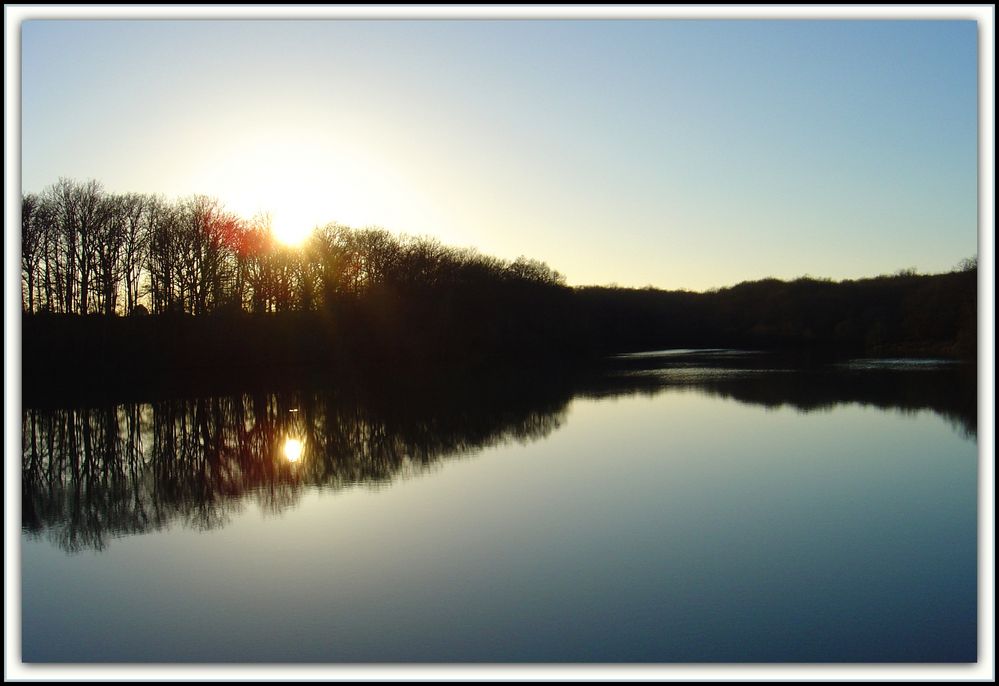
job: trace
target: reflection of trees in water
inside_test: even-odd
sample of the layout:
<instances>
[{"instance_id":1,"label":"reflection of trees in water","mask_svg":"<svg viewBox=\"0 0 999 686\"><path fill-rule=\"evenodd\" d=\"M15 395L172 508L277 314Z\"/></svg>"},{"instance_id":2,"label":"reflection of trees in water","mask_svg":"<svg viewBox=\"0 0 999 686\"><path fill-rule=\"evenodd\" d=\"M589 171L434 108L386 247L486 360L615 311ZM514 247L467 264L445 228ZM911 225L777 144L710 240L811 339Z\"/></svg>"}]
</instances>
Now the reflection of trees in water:
<instances>
[{"instance_id":1,"label":"reflection of trees in water","mask_svg":"<svg viewBox=\"0 0 999 686\"><path fill-rule=\"evenodd\" d=\"M236 396L83 409L27 410L23 418L22 528L31 534L46 536L65 550L103 549L112 537L157 530L176 522L201 530L221 527L250 500L267 512L279 512L295 504L306 487L339 489L358 484L374 484L425 471L440 460L511 441L530 442L552 433L563 421L566 399L496 408L486 403L465 402L459 408L371 408L353 399L329 392ZM306 445L303 459L291 464L281 451L288 437L298 438Z\"/></svg>"},{"instance_id":2,"label":"reflection of trees in water","mask_svg":"<svg viewBox=\"0 0 999 686\"><path fill-rule=\"evenodd\" d=\"M113 537L162 529L176 522L200 530L220 527L251 501L267 512L279 512L297 503L305 488L341 489L355 485L374 486L425 471L445 460L511 441L525 443L548 436L562 424L569 400L575 396L602 397L683 389L767 407L791 406L805 413L851 402L910 412L929 409L947 418L969 438L976 434L977 406L974 371L962 368L905 372L881 371L850 372L823 370L766 373L761 369L734 369L731 360L715 366L669 363L652 370L619 365L616 373L516 376L419 386L405 383L364 393L347 385L335 391L241 395L76 409L28 410L23 415L22 528L31 535L47 537L65 550L103 549ZM303 441L304 458L291 464L281 451L287 437Z\"/></svg>"},{"instance_id":3,"label":"reflection of trees in water","mask_svg":"<svg viewBox=\"0 0 999 686\"><path fill-rule=\"evenodd\" d=\"M48 522L58 522L58 527L51 529L51 536L64 549L103 548L105 532L112 531L118 534L137 533L162 526L162 520L150 501L142 495L145 467L142 438L140 409L134 406L103 411L87 410L52 412L26 411L24 418L24 445L22 479L22 525L27 529L44 528Z\"/></svg>"},{"instance_id":4,"label":"reflection of trees in water","mask_svg":"<svg viewBox=\"0 0 999 686\"><path fill-rule=\"evenodd\" d=\"M741 380L718 379L700 386L701 391L746 403L774 408L788 405L802 412L827 411L845 403L853 403L909 414L930 410L943 417L955 430L968 439L975 439L977 435L977 400L975 379L963 368L903 372L893 371L816 372L809 374L779 374L770 379L753 374Z\"/></svg>"},{"instance_id":5,"label":"reflection of trees in water","mask_svg":"<svg viewBox=\"0 0 999 686\"><path fill-rule=\"evenodd\" d=\"M616 366L621 375L619 383L598 382L589 384L584 393L597 397L622 393L658 394L666 390L687 390L774 409L786 406L807 413L852 403L910 414L928 410L941 416L966 438L973 439L977 436L977 367L961 364L914 370L890 369L851 369L825 365L803 369L767 369L774 359L762 358L733 369L731 360L700 360L695 364L668 362L657 365L625 361Z\"/></svg>"}]
</instances>

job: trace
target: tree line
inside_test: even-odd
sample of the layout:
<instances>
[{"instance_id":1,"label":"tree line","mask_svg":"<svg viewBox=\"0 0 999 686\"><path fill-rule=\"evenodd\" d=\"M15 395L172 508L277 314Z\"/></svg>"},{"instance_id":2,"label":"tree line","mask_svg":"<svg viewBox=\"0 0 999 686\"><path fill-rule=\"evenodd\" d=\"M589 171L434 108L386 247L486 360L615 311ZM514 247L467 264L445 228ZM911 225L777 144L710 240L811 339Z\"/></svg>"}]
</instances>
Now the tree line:
<instances>
[{"instance_id":1,"label":"tree line","mask_svg":"<svg viewBox=\"0 0 999 686\"><path fill-rule=\"evenodd\" d=\"M964 259L949 273L922 275L907 269L892 275L841 281L804 277L789 281L769 278L704 293L642 289L587 287L575 290L581 309L587 313L588 333L602 349L640 350L656 347L724 347L750 349L819 349L848 355L931 356L973 359L977 352L977 261Z\"/></svg>"},{"instance_id":2,"label":"tree line","mask_svg":"<svg viewBox=\"0 0 999 686\"><path fill-rule=\"evenodd\" d=\"M511 261L483 255L472 249L449 247L430 237L396 236L382 229L353 229L333 222L316 228L301 247L286 247L275 239L270 217L265 214L246 219L229 210L218 200L201 194L169 201L164 196L134 193L109 193L95 180L83 182L62 178L40 193L22 195L21 247L22 305L25 312L87 314L182 313L202 315L218 311L278 312L319 310L341 299L357 298L381 289L425 290L514 283L564 287L565 278L542 262L524 257Z\"/></svg>"},{"instance_id":3,"label":"tree line","mask_svg":"<svg viewBox=\"0 0 999 686\"><path fill-rule=\"evenodd\" d=\"M964 260L949 273L922 275L910 270L871 278L840 281L804 277L791 281L769 278L704 293L610 287L567 287L564 276L540 261L522 257L509 261L442 244L433 238L398 236L378 228L354 229L335 223L317 227L301 247L286 247L276 240L268 215L242 219L211 197L195 196L169 201L161 196L107 193L98 182L62 179L40 193L22 196L23 378L72 385L85 372L134 380L145 374L173 375L178 370L237 375L290 365L318 368L369 361L374 368L395 361L405 369L487 363L501 355L513 358L591 356L621 351L662 348L822 349L840 355L944 356L974 359L977 353L977 261Z\"/></svg>"}]
</instances>

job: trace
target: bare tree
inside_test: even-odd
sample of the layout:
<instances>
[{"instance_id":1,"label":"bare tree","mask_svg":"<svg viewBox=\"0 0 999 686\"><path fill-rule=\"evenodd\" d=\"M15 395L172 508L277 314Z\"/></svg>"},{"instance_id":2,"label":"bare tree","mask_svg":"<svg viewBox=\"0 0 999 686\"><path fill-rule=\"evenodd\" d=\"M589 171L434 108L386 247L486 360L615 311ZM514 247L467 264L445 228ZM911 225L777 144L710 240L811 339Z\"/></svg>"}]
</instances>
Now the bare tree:
<instances>
[{"instance_id":1,"label":"bare tree","mask_svg":"<svg viewBox=\"0 0 999 686\"><path fill-rule=\"evenodd\" d=\"M124 283L126 313L133 313L138 304L140 289L140 279L146 259L149 241L147 217L151 200L146 196L132 193L119 197L119 210L121 217L123 234L121 250L121 275Z\"/></svg>"},{"instance_id":2,"label":"bare tree","mask_svg":"<svg viewBox=\"0 0 999 686\"><path fill-rule=\"evenodd\" d=\"M148 203L145 223L146 237L149 246L147 256L147 270L149 274L149 287L152 311L162 313L175 309L178 298L176 281L178 272L180 234L178 228L178 208L161 198L152 198Z\"/></svg>"},{"instance_id":3,"label":"bare tree","mask_svg":"<svg viewBox=\"0 0 999 686\"><path fill-rule=\"evenodd\" d=\"M121 274L121 255L125 232L125 221L122 195L105 196L101 203L101 213L102 221L95 225L93 247L93 270L98 310L109 316L116 313Z\"/></svg>"},{"instance_id":4,"label":"bare tree","mask_svg":"<svg viewBox=\"0 0 999 686\"><path fill-rule=\"evenodd\" d=\"M60 301L57 295L61 278L58 271L59 251L59 230L57 209L51 199L42 194L32 219L40 237L38 249L40 263L36 265L37 274L32 278L36 282L37 294L36 298L40 307L50 311L58 311Z\"/></svg>"},{"instance_id":5,"label":"bare tree","mask_svg":"<svg viewBox=\"0 0 999 686\"><path fill-rule=\"evenodd\" d=\"M269 312L274 297L276 276L273 256L276 248L270 214L259 214L252 218L241 235L241 241L238 253L239 267L251 292L250 305L252 312Z\"/></svg>"},{"instance_id":6,"label":"bare tree","mask_svg":"<svg viewBox=\"0 0 999 686\"><path fill-rule=\"evenodd\" d=\"M105 199L102 185L94 179L77 186L76 216L79 239L79 271L80 285L79 312L85 314L90 311L90 296L93 278L97 265L97 253L100 246L100 238L110 213L111 206Z\"/></svg>"},{"instance_id":7,"label":"bare tree","mask_svg":"<svg viewBox=\"0 0 999 686\"><path fill-rule=\"evenodd\" d=\"M41 202L40 198L34 194L29 194L22 197L21 216L21 256L22 278L22 306L29 312L35 312L35 277L41 256L42 240L42 227L38 219Z\"/></svg>"},{"instance_id":8,"label":"bare tree","mask_svg":"<svg viewBox=\"0 0 999 686\"><path fill-rule=\"evenodd\" d=\"M322 301L328 305L335 296L345 293L349 282L355 279L358 271L355 256L351 248L350 231L345 226L331 223L316 229L307 247L307 259L317 265L318 292Z\"/></svg>"},{"instance_id":9,"label":"bare tree","mask_svg":"<svg viewBox=\"0 0 999 686\"><path fill-rule=\"evenodd\" d=\"M520 256L514 262L510 264L507 270L509 275L515 279L551 285L564 285L565 277L558 272L553 270L545 263L541 261Z\"/></svg>"},{"instance_id":10,"label":"bare tree","mask_svg":"<svg viewBox=\"0 0 999 686\"><path fill-rule=\"evenodd\" d=\"M205 196L194 196L180 203L178 229L182 239L179 248L178 275L184 309L196 315L204 314L219 306L235 299L232 294L236 268L235 255L236 245L240 235L238 218L225 210L222 204L216 199Z\"/></svg>"},{"instance_id":11,"label":"bare tree","mask_svg":"<svg viewBox=\"0 0 999 686\"><path fill-rule=\"evenodd\" d=\"M53 203L56 209L61 237L63 292L64 311L69 312L77 311L84 314L89 311L91 286L97 243L97 235L107 217L108 206L103 200L103 189L100 183L94 180L79 184L71 179L62 178L47 190L46 195Z\"/></svg>"},{"instance_id":12,"label":"bare tree","mask_svg":"<svg viewBox=\"0 0 999 686\"><path fill-rule=\"evenodd\" d=\"M56 209L60 236L56 248L56 270L59 277L58 283L59 293L63 311L68 313L74 311L74 298L77 273L77 246L79 233L76 207L78 201L75 182L65 178L61 178L45 192Z\"/></svg>"}]
</instances>

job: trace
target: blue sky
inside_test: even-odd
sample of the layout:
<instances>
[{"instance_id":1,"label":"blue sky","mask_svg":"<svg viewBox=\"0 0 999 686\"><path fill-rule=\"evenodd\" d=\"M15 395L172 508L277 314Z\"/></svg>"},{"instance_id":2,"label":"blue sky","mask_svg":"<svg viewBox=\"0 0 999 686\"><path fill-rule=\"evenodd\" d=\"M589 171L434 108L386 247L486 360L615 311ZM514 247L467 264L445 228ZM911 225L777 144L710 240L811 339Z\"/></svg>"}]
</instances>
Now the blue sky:
<instances>
[{"instance_id":1,"label":"blue sky","mask_svg":"<svg viewBox=\"0 0 999 686\"><path fill-rule=\"evenodd\" d=\"M923 272L945 271L977 251L978 29L973 21L648 20L644 21L32 21L22 24L22 189L38 192L61 176L99 179L108 190L215 195L244 215L268 209L277 221L307 223L337 220L357 226L379 225L398 233L427 234L509 259L521 254L545 260L575 283L703 289L769 276L854 278L914 267Z\"/></svg>"}]
</instances>

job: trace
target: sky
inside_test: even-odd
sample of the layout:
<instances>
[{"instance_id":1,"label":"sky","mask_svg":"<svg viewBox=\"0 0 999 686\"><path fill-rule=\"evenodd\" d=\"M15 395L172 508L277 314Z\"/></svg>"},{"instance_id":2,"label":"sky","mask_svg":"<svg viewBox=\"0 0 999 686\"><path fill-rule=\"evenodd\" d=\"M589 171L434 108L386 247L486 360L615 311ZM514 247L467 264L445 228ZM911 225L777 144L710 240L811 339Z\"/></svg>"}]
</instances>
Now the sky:
<instances>
[{"instance_id":1,"label":"sky","mask_svg":"<svg viewBox=\"0 0 999 686\"><path fill-rule=\"evenodd\" d=\"M213 195L244 216L269 210L276 224L344 223L437 238L510 260L520 255L543 260L567 276L568 283L702 290L768 277L860 278L912 268L925 273L947 271L978 252L978 25L973 21L889 20L313 21L77 21L30 20L21 25L21 187L37 193L61 177L100 180L108 191Z\"/></svg>"}]
</instances>

